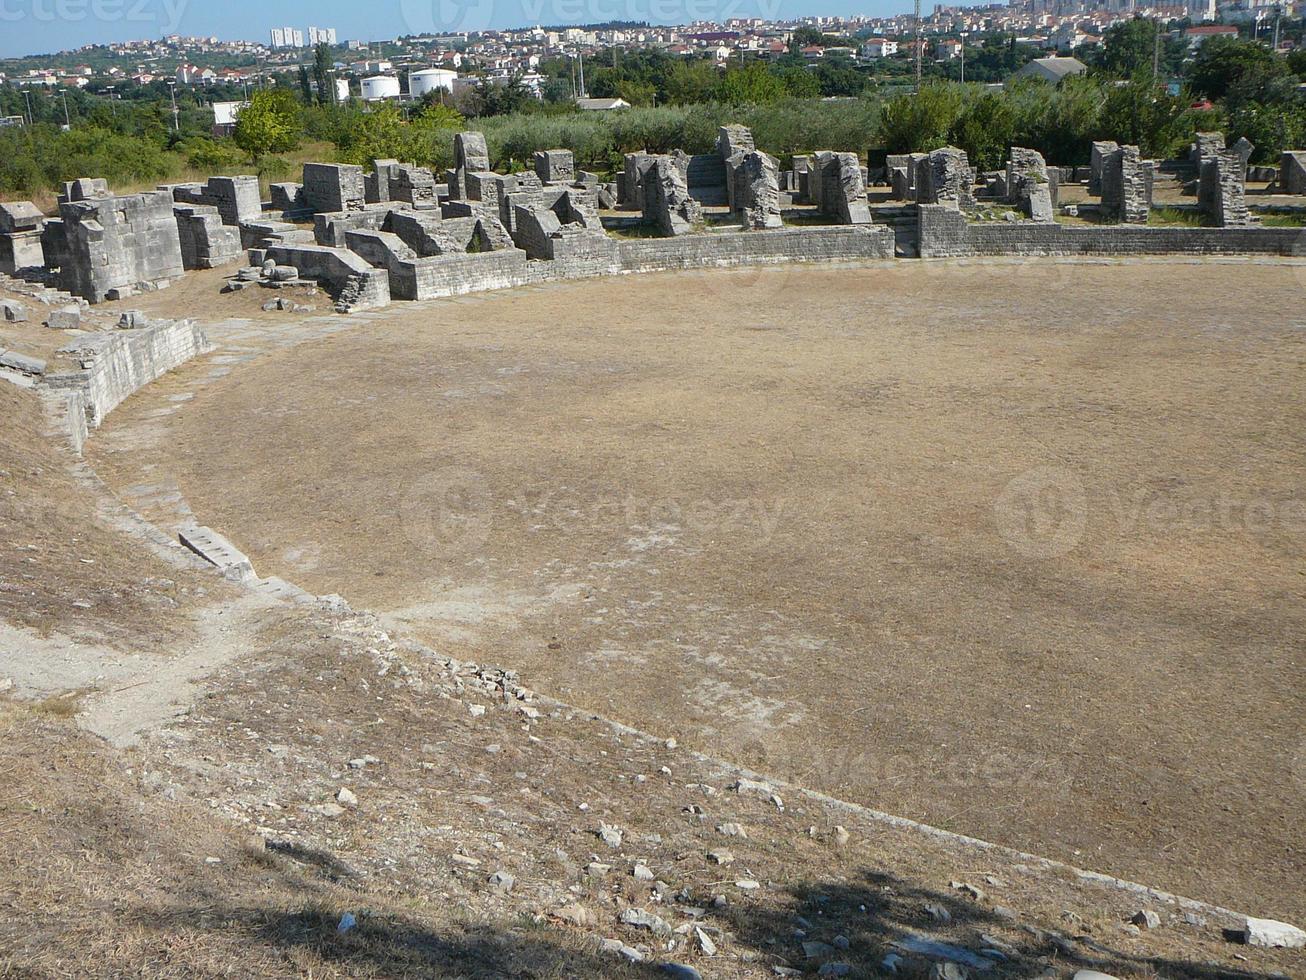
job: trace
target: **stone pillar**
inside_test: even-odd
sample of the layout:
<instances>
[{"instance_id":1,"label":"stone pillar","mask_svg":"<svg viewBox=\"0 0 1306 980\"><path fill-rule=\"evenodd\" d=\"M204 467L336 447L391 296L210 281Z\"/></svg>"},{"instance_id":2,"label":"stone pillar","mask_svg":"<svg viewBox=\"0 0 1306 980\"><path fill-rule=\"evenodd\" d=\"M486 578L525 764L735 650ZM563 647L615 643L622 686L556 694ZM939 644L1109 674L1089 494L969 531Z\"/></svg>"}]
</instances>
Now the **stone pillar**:
<instances>
[{"instance_id":1,"label":"stone pillar","mask_svg":"<svg viewBox=\"0 0 1306 980\"><path fill-rule=\"evenodd\" d=\"M45 223L45 215L29 201L0 203L0 273L11 274L22 268L45 266L45 261L41 241L42 230Z\"/></svg>"},{"instance_id":2,"label":"stone pillar","mask_svg":"<svg viewBox=\"0 0 1306 980\"><path fill-rule=\"evenodd\" d=\"M670 155L660 155L655 157L642 182L645 201L643 212L646 219L651 219L657 224L663 235L670 237L688 233L703 220L699 203L690 197L684 176Z\"/></svg>"},{"instance_id":3,"label":"stone pillar","mask_svg":"<svg viewBox=\"0 0 1306 980\"><path fill-rule=\"evenodd\" d=\"M1279 175L1279 189L1281 193L1296 195L1306 195L1306 150L1284 151L1281 157Z\"/></svg>"},{"instance_id":4,"label":"stone pillar","mask_svg":"<svg viewBox=\"0 0 1306 980\"><path fill-rule=\"evenodd\" d=\"M1245 201L1244 165L1240 156L1235 150L1222 150L1204 159L1199 180L1199 209L1217 227L1242 227L1251 223Z\"/></svg>"},{"instance_id":5,"label":"stone pillar","mask_svg":"<svg viewBox=\"0 0 1306 980\"><path fill-rule=\"evenodd\" d=\"M1047 165L1042 155L1032 149L1012 147L1006 170L1007 201L1020 205L1026 216L1035 221L1046 222L1054 221L1051 185Z\"/></svg>"},{"instance_id":6,"label":"stone pillar","mask_svg":"<svg viewBox=\"0 0 1306 980\"><path fill-rule=\"evenodd\" d=\"M946 147L931 152L918 164L916 176L916 196L918 203L941 204L968 211L975 206L972 183L973 178L966 153L956 147Z\"/></svg>"},{"instance_id":7,"label":"stone pillar","mask_svg":"<svg viewBox=\"0 0 1306 980\"><path fill-rule=\"evenodd\" d=\"M740 155L734 174L735 182L733 193L737 213L745 229L780 228L783 224L780 211L780 198L778 166L774 160L764 153L754 150Z\"/></svg>"},{"instance_id":8,"label":"stone pillar","mask_svg":"<svg viewBox=\"0 0 1306 980\"><path fill-rule=\"evenodd\" d=\"M1109 223L1146 224L1150 211L1149 189L1146 169L1136 146L1121 146L1102 159L1102 213Z\"/></svg>"},{"instance_id":9,"label":"stone pillar","mask_svg":"<svg viewBox=\"0 0 1306 980\"><path fill-rule=\"evenodd\" d=\"M1113 141L1094 141L1091 146L1090 165L1090 173L1088 185L1088 194L1092 196L1101 196L1103 192L1103 168L1105 159L1119 149L1119 144Z\"/></svg>"},{"instance_id":10,"label":"stone pillar","mask_svg":"<svg viewBox=\"0 0 1306 980\"><path fill-rule=\"evenodd\" d=\"M465 175L471 172L485 172L491 170L487 144L483 133L466 131L455 133L454 140L455 166L450 182L449 190L451 199L460 200L466 196Z\"/></svg>"},{"instance_id":11,"label":"stone pillar","mask_svg":"<svg viewBox=\"0 0 1306 980\"><path fill-rule=\"evenodd\" d=\"M345 164L305 163L303 167L303 197L314 213L336 213L353 210L363 210L366 203L364 176L361 166Z\"/></svg>"}]
</instances>

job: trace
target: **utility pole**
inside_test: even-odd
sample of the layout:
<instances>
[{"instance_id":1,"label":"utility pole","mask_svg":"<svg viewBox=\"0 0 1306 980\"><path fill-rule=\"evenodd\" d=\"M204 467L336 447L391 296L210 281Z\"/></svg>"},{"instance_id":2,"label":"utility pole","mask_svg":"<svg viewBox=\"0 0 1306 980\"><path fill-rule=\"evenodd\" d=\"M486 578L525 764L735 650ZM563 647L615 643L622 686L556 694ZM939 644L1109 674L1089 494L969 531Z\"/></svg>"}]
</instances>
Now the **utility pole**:
<instances>
[{"instance_id":1,"label":"utility pole","mask_svg":"<svg viewBox=\"0 0 1306 980\"><path fill-rule=\"evenodd\" d=\"M578 50L579 74L579 98L586 98L583 64L583 51Z\"/></svg>"},{"instance_id":2,"label":"utility pole","mask_svg":"<svg viewBox=\"0 0 1306 980\"><path fill-rule=\"evenodd\" d=\"M914 11L915 79L917 93L919 93L922 80L922 56L921 33L921 0L915 0Z\"/></svg>"},{"instance_id":3,"label":"utility pole","mask_svg":"<svg viewBox=\"0 0 1306 980\"><path fill-rule=\"evenodd\" d=\"M70 116L67 101L67 90L66 88L62 90L62 98L65 117L65 130L71 130Z\"/></svg>"},{"instance_id":4,"label":"utility pole","mask_svg":"<svg viewBox=\"0 0 1306 980\"><path fill-rule=\"evenodd\" d=\"M27 123L29 127L33 125L34 121L30 97L30 91L25 88L24 91L24 96L27 109Z\"/></svg>"},{"instance_id":5,"label":"utility pole","mask_svg":"<svg viewBox=\"0 0 1306 980\"><path fill-rule=\"evenodd\" d=\"M963 31L960 34L961 41L960 54L960 83L965 84L965 45L967 32Z\"/></svg>"},{"instance_id":6,"label":"utility pole","mask_svg":"<svg viewBox=\"0 0 1306 980\"><path fill-rule=\"evenodd\" d=\"M1154 86L1158 83L1159 77L1160 44L1161 32L1159 17L1154 20L1154 52L1152 73Z\"/></svg>"},{"instance_id":7,"label":"utility pole","mask_svg":"<svg viewBox=\"0 0 1306 980\"><path fill-rule=\"evenodd\" d=\"M169 81L169 85L173 119L173 127L174 133L179 132L178 109L175 95L176 85L176 81Z\"/></svg>"}]
</instances>

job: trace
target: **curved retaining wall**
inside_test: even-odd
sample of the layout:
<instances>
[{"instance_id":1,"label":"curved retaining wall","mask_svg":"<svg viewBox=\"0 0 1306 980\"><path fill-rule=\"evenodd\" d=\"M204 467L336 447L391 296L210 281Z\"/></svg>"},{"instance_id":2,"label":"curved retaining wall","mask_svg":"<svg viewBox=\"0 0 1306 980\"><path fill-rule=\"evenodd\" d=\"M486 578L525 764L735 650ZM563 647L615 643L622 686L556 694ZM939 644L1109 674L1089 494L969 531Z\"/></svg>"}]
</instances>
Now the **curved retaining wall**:
<instances>
[{"instance_id":1,"label":"curved retaining wall","mask_svg":"<svg viewBox=\"0 0 1306 980\"><path fill-rule=\"evenodd\" d=\"M619 241L619 256L622 272L637 272L784 262L807 262L888 259L894 257L894 232L887 225L833 225L735 233L701 234L672 238L631 239Z\"/></svg>"},{"instance_id":2,"label":"curved retaining wall","mask_svg":"<svg viewBox=\"0 0 1306 980\"><path fill-rule=\"evenodd\" d=\"M203 330L192 320L160 322L142 327L89 336L62 350L81 365L79 369L45 374L37 385L47 403L47 413L59 428L66 430L74 449L80 453L89 429L98 427L109 412L133 393L168 371L213 348Z\"/></svg>"},{"instance_id":3,"label":"curved retaining wall","mask_svg":"<svg viewBox=\"0 0 1306 980\"><path fill-rule=\"evenodd\" d=\"M960 211L940 205L921 205L919 209L919 253L922 258L985 256L1132 255L1247 255L1306 256L1306 228L1239 227L1235 228L1168 227L1137 225L1064 225L1052 223L1014 222L970 223Z\"/></svg>"}]
</instances>

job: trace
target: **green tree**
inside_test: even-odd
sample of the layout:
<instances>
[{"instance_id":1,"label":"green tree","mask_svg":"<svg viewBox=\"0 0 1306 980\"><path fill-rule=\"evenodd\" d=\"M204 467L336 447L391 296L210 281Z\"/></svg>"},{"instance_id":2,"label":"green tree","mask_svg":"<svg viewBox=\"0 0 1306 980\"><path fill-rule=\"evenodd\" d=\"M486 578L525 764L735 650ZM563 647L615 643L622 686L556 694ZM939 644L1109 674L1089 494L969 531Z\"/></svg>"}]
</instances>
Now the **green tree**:
<instances>
[{"instance_id":1,"label":"green tree","mask_svg":"<svg viewBox=\"0 0 1306 980\"><path fill-rule=\"evenodd\" d=\"M991 170L1001 168L1007 156L1007 152L1014 141L1016 129L1016 113L1006 99L996 93L985 93L965 107L953 126L950 142L967 152L970 163L981 170Z\"/></svg>"},{"instance_id":2,"label":"green tree","mask_svg":"<svg viewBox=\"0 0 1306 980\"><path fill-rule=\"evenodd\" d=\"M951 134L962 113L962 94L959 86L940 83L930 83L922 86L919 92L899 95L887 102L881 112L879 130L880 140L888 153L927 152L947 145Z\"/></svg>"},{"instance_id":3,"label":"green tree","mask_svg":"<svg viewBox=\"0 0 1306 980\"><path fill-rule=\"evenodd\" d=\"M308 70L306 66L300 66L299 71L299 81L302 99L305 105L312 105L314 101L312 87L310 82Z\"/></svg>"},{"instance_id":4,"label":"green tree","mask_svg":"<svg viewBox=\"0 0 1306 980\"><path fill-rule=\"evenodd\" d=\"M785 96L785 84L760 61L753 61L741 66L731 67L721 78L716 89L717 101L732 105L766 104L775 102Z\"/></svg>"},{"instance_id":5,"label":"green tree","mask_svg":"<svg viewBox=\"0 0 1306 980\"><path fill-rule=\"evenodd\" d=\"M313 78L316 85L318 102L329 104L335 102L335 92L330 77L334 62L330 46L324 42L319 42L314 49Z\"/></svg>"},{"instance_id":6,"label":"green tree","mask_svg":"<svg viewBox=\"0 0 1306 980\"><path fill-rule=\"evenodd\" d=\"M1194 92L1213 100L1224 98L1235 84L1251 80L1260 85L1290 73L1287 62L1277 57L1267 48L1256 42L1227 37L1212 37L1202 44L1188 69L1187 80Z\"/></svg>"},{"instance_id":7,"label":"green tree","mask_svg":"<svg viewBox=\"0 0 1306 980\"><path fill-rule=\"evenodd\" d=\"M298 146L302 133L299 106L290 90L277 88L254 92L249 105L240 110L233 136L234 142L255 161L268 154L286 152Z\"/></svg>"},{"instance_id":8,"label":"green tree","mask_svg":"<svg viewBox=\"0 0 1306 980\"><path fill-rule=\"evenodd\" d=\"M780 67L775 72L782 82L786 93L791 97L803 99L808 98L819 98L822 94L822 87L816 75L803 67Z\"/></svg>"},{"instance_id":9,"label":"green tree","mask_svg":"<svg viewBox=\"0 0 1306 980\"><path fill-rule=\"evenodd\" d=\"M663 92L664 101L671 104L686 105L701 103L709 101L718 80L716 68L704 58L687 61L681 61L673 64L666 74Z\"/></svg>"},{"instance_id":10,"label":"green tree","mask_svg":"<svg viewBox=\"0 0 1306 980\"><path fill-rule=\"evenodd\" d=\"M1160 27L1155 20L1136 17L1134 19L1113 25L1104 33L1101 50L1100 67L1113 78L1130 78L1144 73L1151 74Z\"/></svg>"}]
</instances>

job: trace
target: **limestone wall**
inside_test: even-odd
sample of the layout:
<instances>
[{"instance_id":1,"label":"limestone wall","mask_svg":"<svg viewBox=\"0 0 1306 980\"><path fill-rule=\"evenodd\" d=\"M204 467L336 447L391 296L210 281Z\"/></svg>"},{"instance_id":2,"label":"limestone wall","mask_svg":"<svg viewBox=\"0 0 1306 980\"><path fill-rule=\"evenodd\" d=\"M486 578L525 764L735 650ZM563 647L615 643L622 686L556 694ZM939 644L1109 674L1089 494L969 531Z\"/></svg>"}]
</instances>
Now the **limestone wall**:
<instances>
[{"instance_id":1,"label":"limestone wall","mask_svg":"<svg viewBox=\"0 0 1306 980\"><path fill-rule=\"evenodd\" d=\"M323 283L336 301L338 311L361 310L386 306L390 300L389 278L386 270L374 268L361 257L349 251L322 246L305 244L271 244L266 251L266 256L278 264L292 266L299 270L301 277L313 279Z\"/></svg>"},{"instance_id":2,"label":"limestone wall","mask_svg":"<svg viewBox=\"0 0 1306 980\"><path fill-rule=\"evenodd\" d=\"M1051 223L1019 222L970 223L962 213L944 206L921 205L920 210L919 245L921 258L984 256L1097 255L1205 255L1234 254L1306 256L1306 238L1301 229L1252 227L1228 228L1166 227L1135 225L1070 226Z\"/></svg>"},{"instance_id":3,"label":"limestone wall","mask_svg":"<svg viewBox=\"0 0 1306 980\"><path fill-rule=\"evenodd\" d=\"M55 414L63 415L73 447L80 452L87 430L98 427L114 408L138 389L196 356L213 349L203 330L193 320L157 321L141 328L88 335L77 339L64 351L81 366L72 370L47 372L38 384L42 392L63 408Z\"/></svg>"},{"instance_id":4,"label":"limestone wall","mask_svg":"<svg viewBox=\"0 0 1306 980\"><path fill-rule=\"evenodd\" d=\"M894 234L887 225L851 225L767 230L745 233L684 236L672 239L632 239L619 242L622 271L631 272L789 262L809 262L892 258L894 253Z\"/></svg>"}]
</instances>

